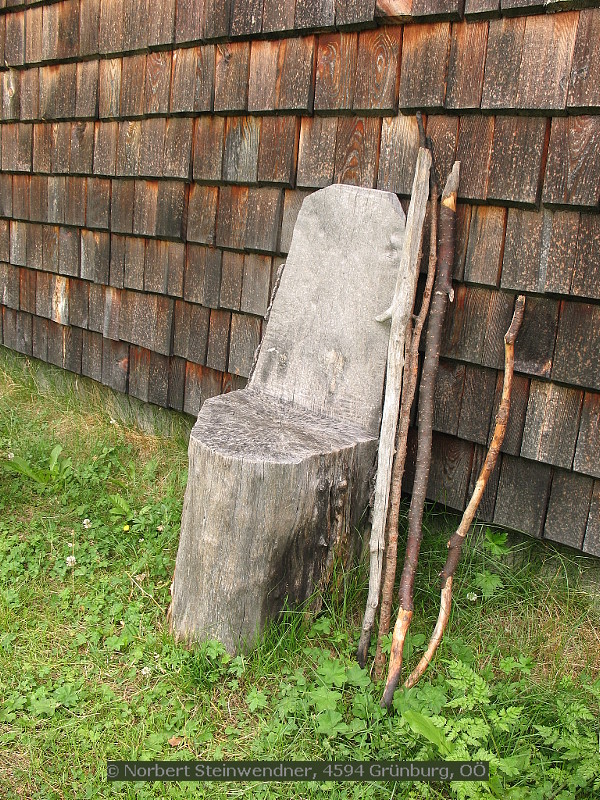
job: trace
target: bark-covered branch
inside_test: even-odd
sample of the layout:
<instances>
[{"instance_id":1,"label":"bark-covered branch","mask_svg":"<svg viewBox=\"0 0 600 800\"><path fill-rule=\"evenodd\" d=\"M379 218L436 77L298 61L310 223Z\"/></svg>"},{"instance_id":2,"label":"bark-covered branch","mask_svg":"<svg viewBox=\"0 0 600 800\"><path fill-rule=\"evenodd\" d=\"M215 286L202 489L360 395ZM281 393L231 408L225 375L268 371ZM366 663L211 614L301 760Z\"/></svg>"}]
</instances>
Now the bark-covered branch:
<instances>
[{"instance_id":1,"label":"bark-covered branch","mask_svg":"<svg viewBox=\"0 0 600 800\"><path fill-rule=\"evenodd\" d=\"M504 338L505 344L505 365L502 395L496 418L494 432L486 458L472 495L457 530L448 542L448 556L441 573L441 592L440 609L437 622L427 649L417 666L405 682L405 687L410 688L416 684L429 665L441 641L448 622L451 606L453 577L460 559L463 544L470 528L491 474L496 464L505 435L509 416L514 367L514 343L523 318L525 302L525 297L521 295L517 298L512 322Z\"/></svg>"},{"instance_id":2,"label":"bark-covered branch","mask_svg":"<svg viewBox=\"0 0 600 800\"><path fill-rule=\"evenodd\" d=\"M440 211L438 253L438 270L431 305L427 335L425 356L419 394L418 445L415 475L409 513L406 551L399 592L399 612L393 635L388 676L381 704L385 707L389 707L400 678L404 643L414 609L413 598L415 578L422 536L422 521L431 461L434 387L439 361L442 330L448 299L453 300L452 275L454 256L456 221L456 202L459 180L459 162L455 162L444 189Z\"/></svg>"}]
</instances>

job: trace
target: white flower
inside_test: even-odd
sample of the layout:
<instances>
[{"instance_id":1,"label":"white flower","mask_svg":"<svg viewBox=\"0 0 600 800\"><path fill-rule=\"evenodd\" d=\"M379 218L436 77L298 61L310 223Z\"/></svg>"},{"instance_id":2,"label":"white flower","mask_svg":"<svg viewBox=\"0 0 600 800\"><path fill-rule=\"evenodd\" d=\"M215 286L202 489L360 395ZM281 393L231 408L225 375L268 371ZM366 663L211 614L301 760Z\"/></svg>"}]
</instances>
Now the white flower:
<instances>
[{"instance_id":1,"label":"white flower","mask_svg":"<svg viewBox=\"0 0 600 800\"><path fill-rule=\"evenodd\" d=\"M467 599L472 602L476 602L478 598L478 595L474 592L468 592L466 596Z\"/></svg>"},{"instance_id":2,"label":"white flower","mask_svg":"<svg viewBox=\"0 0 600 800\"><path fill-rule=\"evenodd\" d=\"M76 559L74 555L69 555L66 559L66 563L69 568L73 568L74 567L76 563Z\"/></svg>"},{"instance_id":3,"label":"white flower","mask_svg":"<svg viewBox=\"0 0 600 800\"><path fill-rule=\"evenodd\" d=\"M144 676L149 676L151 673L151 668L147 666L146 666L142 668L141 673Z\"/></svg>"},{"instance_id":4,"label":"white flower","mask_svg":"<svg viewBox=\"0 0 600 800\"><path fill-rule=\"evenodd\" d=\"M116 419L112 418L110 420L110 424L113 425L117 425L117 423Z\"/></svg>"},{"instance_id":5,"label":"white flower","mask_svg":"<svg viewBox=\"0 0 600 800\"><path fill-rule=\"evenodd\" d=\"M164 530L164 526L162 524L156 527L158 532L162 532Z\"/></svg>"},{"instance_id":6,"label":"white flower","mask_svg":"<svg viewBox=\"0 0 600 800\"><path fill-rule=\"evenodd\" d=\"M8 460L13 460L14 458L14 454L13 452L9 452L7 455Z\"/></svg>"},{"instance_id":7,"label":"white flower","mask_svg":"<svg viewBox=\"0 0 600 800\"><path fill-rule=\"evenodd\" d=\"M82 523L83 526L86 530L91 528L92 527L92 523L90 519L89 518L85 518Z\"/></svg>"}]
</instances>

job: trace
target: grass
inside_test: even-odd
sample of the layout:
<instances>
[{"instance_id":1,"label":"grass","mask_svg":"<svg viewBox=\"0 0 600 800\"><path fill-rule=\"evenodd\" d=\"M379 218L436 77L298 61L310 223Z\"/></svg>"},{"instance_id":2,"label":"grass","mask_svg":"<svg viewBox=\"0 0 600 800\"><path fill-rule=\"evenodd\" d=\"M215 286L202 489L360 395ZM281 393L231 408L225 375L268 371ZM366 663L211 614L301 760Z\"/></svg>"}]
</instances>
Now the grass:
<instances>
[{"instance_id":1,"label":"grass","mask_svg":"<svg viewBox=\"0 0 600 800\"><path fill-rule=\"evenodd\" d=\"M340 591L325 598L324 612L315 620L289 609L266 632L259 649L231 659L215 641L188 650L172 642L165 623L186 475L186 446L191 419L144 406L94 384L0 349L0 748L0 797L34 799L113 797L402 798L432 797L593 798L599 793L600 608L588 579L595 569L591 559L494 530L480 529L458 571L450 629L433 665L418 688L396 694L393 714L379 709L380 688L352 661L367 589L365 564L339 577ZM490 783L177 783L107 784L105 759L245 759L268 760L477 759L491 761ZM456 525L456 518L433 508L428 513L417 591L415 620L405 656L414 665L437 614L437 579L448 534Z\"/></svg>"}]
</instances>

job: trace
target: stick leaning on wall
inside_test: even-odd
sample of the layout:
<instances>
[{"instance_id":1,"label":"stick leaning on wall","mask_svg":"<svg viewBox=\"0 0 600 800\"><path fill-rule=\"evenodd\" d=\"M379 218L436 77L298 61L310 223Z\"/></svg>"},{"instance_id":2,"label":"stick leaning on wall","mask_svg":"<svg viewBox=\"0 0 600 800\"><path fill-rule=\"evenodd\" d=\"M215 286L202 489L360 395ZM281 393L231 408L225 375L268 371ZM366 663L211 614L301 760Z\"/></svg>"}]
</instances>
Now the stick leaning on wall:
<instances>
[{"instance_id":1,"label":"stick leaning on wall","mask_svg":"<svg viewBox=\"0 0 600 800\"><path fill-rule=\"evenodd\" d=\"M410 204L408 212L397 282L393 300L389 309L376 319L381 323L391 318L391 326L388 350L385 394L380 437L370 544L370 567L368 596L356 658L361 666L365 665L380 596L385 532L389 499L390 481L399 411L403 368L405 353L405 336L415 297L424 220L429 192L429 179L432 159L429 149L419 148Z\"/></svg>"}]
</instances>

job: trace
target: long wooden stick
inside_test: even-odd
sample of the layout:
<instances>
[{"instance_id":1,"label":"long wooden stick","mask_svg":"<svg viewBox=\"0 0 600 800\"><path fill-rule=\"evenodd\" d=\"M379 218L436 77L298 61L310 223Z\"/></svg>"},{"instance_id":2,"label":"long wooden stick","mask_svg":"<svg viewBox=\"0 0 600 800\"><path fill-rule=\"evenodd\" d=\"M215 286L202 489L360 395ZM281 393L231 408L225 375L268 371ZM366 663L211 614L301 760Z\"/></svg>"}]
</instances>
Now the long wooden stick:
<instances>
[{"instance_id":1,"label":"long wooden stick","mask_svg":"<svg viewBox=\"0 0 600 800\"><path fill-rule=\"evenodd\" d=\"M501 400L495 422L494 434L484 463L471 498L464 512L460 525L448 543L448 556L441 574L441 592L440 609L436 625L427 649L417 666L404 683L405 687L410 688L415 685L426 670L439 646L448 623L451 605L453 579L462 551L462 547L480 503L490 476L496 464L505 435L509 416L514 370L514 343L522 322L525 304L525 297L521 295L516 300L514 314L509 328L504 338L505 346L505 368Z\"/></svg>"},{"instance_id":2,"label":"long wooden stick","mask_svg":"<svg viewBox=\"0 0 600 800\"><path fill-rule=\"evenodd\" d=\"M438 188L436 182L432 181L430 200L430 246L426 284L418 316L409 322L406 337L406 347L408 354L405 361L400 414L395 448L396 452L393 463L386 534L385 568L382 592L374 676L376 680L382 679L385 663L385 657L382 647L383 639L389 632L397 562L398 529L402 484L407 451L407 441L410 422L410 413L416 390L418 371L418 352L423 326L428 313L436 270L437 256L437 244Z\"/></svg>"},{"instance_id":3,"label":"long wooden stick","mask_svg":"<svg viewBox=\"0 0 600 800\"><path fill-rule=\"evenodd\" d=\"M379 445L370 547L370 568L368 596L357 653L357 658L361 666L365 665L377 608L379 603L383 560L385 527L387 515L391 471L399 409L405 348L405 334L414 303L418 274L418 266L424 220L429 189L429 177L431 165L431 154L427 148L419 148L411 198L407 218L395 292L390 308L376 319L381 322L391 319L391 326L387 358L386 385Z\"/></svg>"},{"instance_id":4,"label":"long wooden stick","mask_svg":"<svg viewBox=\"0 0 600 800\"><path fill-rule=\"evenodd\" d=\"M398 617L394 629L387 680L381 703L382 707L389 707L400 678L403 646L412 617L414 606L413 602L414 584L422 536L422 521L431 460L434 385L438 367L442 329L448 298L453 299L452 278L456 217L456 203L459 179L459 161L455 163L444 188L440 213L439 264L431 305L425 355L419 396L418 445L415 475L409 515L406 551L399 592L400 600Z\"/></svg>"}]
</instances>

